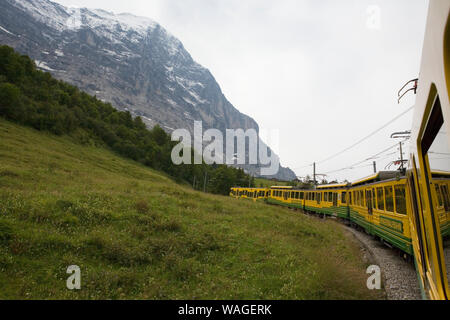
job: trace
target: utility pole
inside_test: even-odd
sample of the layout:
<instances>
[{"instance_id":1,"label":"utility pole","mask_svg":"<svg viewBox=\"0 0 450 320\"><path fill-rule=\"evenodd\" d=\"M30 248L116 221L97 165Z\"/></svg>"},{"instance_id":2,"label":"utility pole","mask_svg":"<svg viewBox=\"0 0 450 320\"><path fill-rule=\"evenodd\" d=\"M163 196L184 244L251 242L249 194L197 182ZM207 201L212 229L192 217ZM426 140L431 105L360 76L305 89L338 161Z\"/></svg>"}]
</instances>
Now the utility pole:
<instances>
[{"instance_id":1,"label":"utility pole","mask_svg":"<svg viewBox=\"0 0 450 320\"><path fill-rule=\"evenodd\" d=\"M400 168L402 171L404 167L403 164L403 157L402 146L402 142L400 142L400 157L401 163Z\"/></svg>"},{"instance_id":2,"label":"utility pole","mask_svg":"<svg viewBox=\"0 0 450 320\"><path fill-rule=\"evenodd\" d=\"M406 139L403 141L410 139L411 131L404 131L402 132L396 132L391 135L391 138L399 138ZM404 171L404 166L403 151L402 146L403 142L401 140L399 144L400 158L400 165L399 169L400 171Z\"/></svg>"},{"instance_id":3,"label":"utility pole","mask_svg":"<svg viewBox=\"0 0 450 320\"><path fill-rule=\"evenodd\" d=\"M314 186L318 185L317 184L316 179L316 164L314 161L313 166L313 178Z\"/></svg>"},{"instance_id":4,"label":"utility pole","mask_svg":"<svg viewBox=\"0 0 450 320\"><path fill-rule=\"evenodd\" d=\"M194 174L193 185L194 190L195 189L196 177Z\"/></svg>"},{"instance_id":5,"label":"utility pole","mask_svg":"<svg viewBox=\"0 0 450 320\"><path fill-rule=\"evenodd\" d=\"M374 172L376 175L377 171L376 166L376 161L373 161L373 166Z\"/></svg>"},{"instance_id":6,"label":"utility pole","mask_svg":"<svg viewBox=\"0 0 450 320\"><path fill-rule=\"evenodd\" d=\"M205 171L204 186L203 190L204 189L203 191L206 193L206 189L207 175L207 171Z\"/></svg>"}]
</instances>

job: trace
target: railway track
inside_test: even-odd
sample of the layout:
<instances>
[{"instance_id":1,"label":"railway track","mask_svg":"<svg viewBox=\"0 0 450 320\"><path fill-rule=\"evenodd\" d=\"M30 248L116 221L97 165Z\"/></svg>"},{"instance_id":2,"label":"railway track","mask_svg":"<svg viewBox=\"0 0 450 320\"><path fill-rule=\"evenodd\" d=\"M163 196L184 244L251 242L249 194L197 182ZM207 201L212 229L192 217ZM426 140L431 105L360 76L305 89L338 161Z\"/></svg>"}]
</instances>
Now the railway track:
<instances>
[{"instance_id":1,"label":"railway track","mask_svg":"<svg viewBox=\"0 0 450 320\"><path fill-rule=\"evenodd\" d=\"M422 299L416 271L413 264L407 261L401 256L399 252L388 247L378 240L364 232L345 226L345 229L354 235L356 239L360 242L369 250L377 264L381 269L384 288L386 292L386 296L388 300L420 300ZM450 251L449 249L447 258L450 258Z\"/></svg>"},{"instance_id":2,"label":"railway track","mask_svg":"<svg viewBox=\"0 0 450 320\"><path fill-rule=\"evenodd\" d=\"M344 223L340 223L347 231L353 235L368 253L372 257L364 259L371 263L374 261L380 268L382 273L382 281L385 291L387 300L422 300L421 294L416 271L413 263L404 259L403 254L398 250L388 246L379 240L363 231L349 226ZM446 262L450 263L450 249L447 245L446 254ZM322 216L309 213L299 210L303 213L321 219L325 218ZM326 218L336 220L336 217L325 217Z\"/></svg>"}]
</instances>

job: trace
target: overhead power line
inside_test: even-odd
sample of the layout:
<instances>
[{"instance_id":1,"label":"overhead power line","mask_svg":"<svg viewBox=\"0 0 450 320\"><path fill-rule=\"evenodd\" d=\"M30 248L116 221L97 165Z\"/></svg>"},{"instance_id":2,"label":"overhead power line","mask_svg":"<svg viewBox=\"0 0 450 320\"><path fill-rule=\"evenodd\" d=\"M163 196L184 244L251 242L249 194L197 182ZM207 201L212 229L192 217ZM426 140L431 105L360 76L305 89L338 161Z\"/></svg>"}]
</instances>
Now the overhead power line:
<instances>
[{"instance_id":1,"label":"overhead power line","mask_svg":"<svg viewBox=\"0 0 450 320\"><path fill-rule=\"evenodd\" d=\"M318 162L315 163L317 164L321 164L335 158L336 157L352 149L358 145L365 141L382 130L384 129L409 112L414 109L414 105L410 107L403 112L397 116L392 119L388 122L377 129L368 135L361 139L356 142L350 146ZM298 170L310 167L314 166L313 165L313 163L301 167L295 168L294 169L294 170Z\"/></svg>"},{"instance_id":2,"label":"overhead power line","mask_svg":"<svg viewBox=\"0 0 450 320\"><path fill-rule=\"evenodd\" d=\"M349 166L336 170L325 173L326 174L328 175L329 174L335 173L346 170L361 168L366 167L366 166L360 167L356 167L367 161L373 160L384 153L398 146L397 142L396 144L380 152L361 161L355 163ZM372 166L372 163L371 165L367 165L368 168L368 166Z\"/></svg>"},{"instance_id":3,"label":"overhead power line","mask_svg":"<svg viewBox=\"0 0 450 320\"><path fill-rule=\"evenodd\" d=\"M390 125L391 124L406 114L410 111L413 110L414 106L412 106L397 116L395 117L385 124L371 133L350 146L341 151L336 153L329 157L321 161L317 162L319 164L323 163L332 159L346 152L355 147L374 135Z\"/></svg>"}]
</instances>

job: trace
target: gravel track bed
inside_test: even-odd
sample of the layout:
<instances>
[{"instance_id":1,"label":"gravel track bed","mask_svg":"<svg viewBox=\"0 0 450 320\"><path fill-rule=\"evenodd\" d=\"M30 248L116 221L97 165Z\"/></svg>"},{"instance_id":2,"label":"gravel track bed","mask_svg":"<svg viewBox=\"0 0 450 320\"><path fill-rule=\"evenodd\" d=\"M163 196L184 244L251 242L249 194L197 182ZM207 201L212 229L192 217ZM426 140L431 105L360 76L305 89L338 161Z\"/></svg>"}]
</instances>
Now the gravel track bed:
<instances>
[{"instance_id":1,"label":"gravel track bed","mask_svg":"<svg viewBox=\"0 0 450 320\"><path fill-rule=\"evenodd\" d=\"M350 232L368 249L378 265L381 269L382 275L382 279L388 300L421 300L422 298L415 268L413 263L410 263L405 260L398 251L390 248L378 240L367 234L349 227L345 226L346 230ZM450 260L450 250L446 250L446 260Z\"/></svg>"}]
</instances>

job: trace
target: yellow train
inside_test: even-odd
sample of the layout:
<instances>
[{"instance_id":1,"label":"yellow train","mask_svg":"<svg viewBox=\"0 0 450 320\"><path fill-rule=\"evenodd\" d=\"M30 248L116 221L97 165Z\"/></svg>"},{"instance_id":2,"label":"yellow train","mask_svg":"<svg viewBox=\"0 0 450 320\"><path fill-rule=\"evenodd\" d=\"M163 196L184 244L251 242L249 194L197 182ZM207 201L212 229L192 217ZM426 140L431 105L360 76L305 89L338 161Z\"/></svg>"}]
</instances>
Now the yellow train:
<instances>
[{"instance_id":1,"label":"yellow train","mask_svg":"<svg viewBox=\"0 0 450 320\"><path fill-rule=\"evenodd\" d=\"M428 299L450 299L450 291L450 149L450 0L431 0L429 9L418 88L411 134L411 147L408 168L404 175L398 172L381 172L352 183L320 186L313 190L297 190L291 187L282 187L278 186L265 189L232 188L231 196L263 200L267 202L338 218L360 227L413 257L415 263L423 298Z\"/></svg>"}]
</instances>

